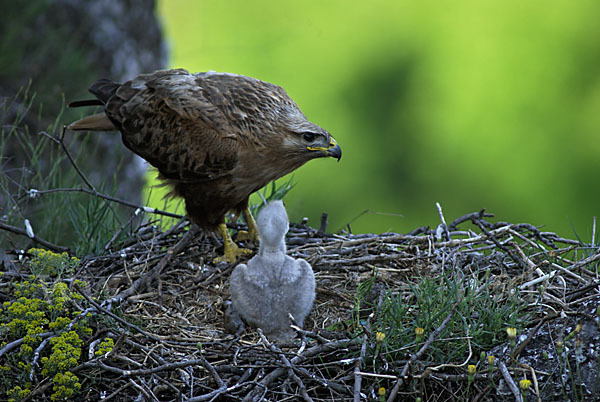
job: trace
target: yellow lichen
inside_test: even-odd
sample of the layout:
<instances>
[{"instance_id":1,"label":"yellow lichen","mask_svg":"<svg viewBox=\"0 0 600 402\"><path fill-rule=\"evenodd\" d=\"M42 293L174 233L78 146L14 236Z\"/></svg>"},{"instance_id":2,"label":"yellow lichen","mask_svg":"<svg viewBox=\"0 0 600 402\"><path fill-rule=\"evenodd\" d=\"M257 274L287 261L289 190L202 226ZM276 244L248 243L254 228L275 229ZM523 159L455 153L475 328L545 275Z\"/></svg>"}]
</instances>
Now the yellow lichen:
<instances>
[{"instance_id":1,"label":"yellow lichen","mask_svg":"<svg viewBox=\"0 0 600 402\"><path fill-rule=\"evenodd\" d=\"M81 309L72 301L80 298L78 293L71 292L67 284L59 280L53 283L48 283L32 274L26 279L12 284L12 300L0 304L0 345L3 346L21 338L21 345L10 355L14 362L12 365L0 365L0 371L7 380L0 388L0 394L6 394L9 400L23 400L30 394L31 384L24 382L29 376L34 353L48 333L54 332L44 353L49 354L40 360L43 375L54 379L52 399L57 400L69 399L81 390L81 386L77 377L68 371L79 364L84 341L80 337L92 335L92 329L87 325L88 315L81 317ZM70 264L74 260L66 255L40 251L32 253L41 258L53 258L68 259ZM85 282L79 282L84 286Z\"/></svg>"}]
</instances>

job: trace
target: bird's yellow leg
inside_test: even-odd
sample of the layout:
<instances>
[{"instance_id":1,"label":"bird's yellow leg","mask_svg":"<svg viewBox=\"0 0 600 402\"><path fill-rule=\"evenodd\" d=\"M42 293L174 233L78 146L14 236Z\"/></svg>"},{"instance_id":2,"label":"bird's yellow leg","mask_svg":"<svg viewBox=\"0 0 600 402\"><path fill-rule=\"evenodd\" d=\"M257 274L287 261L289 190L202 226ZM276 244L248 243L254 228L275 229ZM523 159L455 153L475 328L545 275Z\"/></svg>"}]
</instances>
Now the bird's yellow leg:
<instances>
[{"instance_id":1,"label":"bird's yellow leg","mask_svg":"<svg viewBox=\"0 0 600 402\"><path fill-rule=\"evenodd\" d=\"M247 224L248 228L247 232L243 231L239 231L237 237L238 241L247 240L253 241L255 245L258 245L259 237L257 225L255 220L251 213L249 207L246 207L242 213Z\"/></svg>"},{"instance_id":2,"label":"bird's yellow leg","mask_svg":"<svg viewBox=\"0 0 600 402\"><path fill-rule=\"evenodd\" d=\"M231 238L228 232L225 222L218 225L223 238L224 248L224 255L216 258L212 261L216 264L223 262L234 263L236 262L237 257L244 255L250 254L253 252L247 249L241 248L236 245Z\"/></svg>"}]
</instances>

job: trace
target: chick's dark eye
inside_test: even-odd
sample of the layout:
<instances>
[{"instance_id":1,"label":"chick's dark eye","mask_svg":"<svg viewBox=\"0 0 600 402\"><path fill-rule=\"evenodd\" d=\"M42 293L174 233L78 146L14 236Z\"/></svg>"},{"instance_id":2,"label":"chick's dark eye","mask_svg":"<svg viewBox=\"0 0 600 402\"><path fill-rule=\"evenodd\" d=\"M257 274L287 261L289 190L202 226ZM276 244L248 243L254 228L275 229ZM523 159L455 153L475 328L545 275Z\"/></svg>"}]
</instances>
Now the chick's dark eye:
<instances>
[{"instance_id":1,"label":"chick's dark eye","mask_svg":"<svg viewBox=\"0 0 600 402\"><path fill-rule=\"evenodd\" d=\"M303 134L303 139L308 142L313 142L317 136L316 134L308 132L307 132Z\"/></svg>"}]
</instances>

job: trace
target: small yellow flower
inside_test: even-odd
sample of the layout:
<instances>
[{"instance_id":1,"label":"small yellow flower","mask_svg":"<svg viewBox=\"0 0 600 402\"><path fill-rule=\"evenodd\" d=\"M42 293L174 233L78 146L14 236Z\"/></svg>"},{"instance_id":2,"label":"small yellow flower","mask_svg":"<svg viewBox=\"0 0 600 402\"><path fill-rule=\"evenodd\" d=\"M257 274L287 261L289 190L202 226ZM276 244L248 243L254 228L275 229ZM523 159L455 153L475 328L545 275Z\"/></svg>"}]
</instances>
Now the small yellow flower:
<instances>
[{"instance_id":1,"label":"small yellow flower","mask_svg":"<svg viewBox=\"0 0 600 402\"><path fill-rule=\"evenodd\" d=\"M491 355L490 354L487 358L488 360L488 364L489 366L493 366L495 361L495 356Z\"/></svg>"},{"instance_id":2,"label":"small yellow flower","mask_svg":"<svg viewBox=\"0 0 600 402\"><path fill-rule=\"evenodd\" d=\"M510 339L514 339L516 336L516 328L512 327L508 327L506 330L507 334Z\"/></svg>"},{"instance_id":3,"label":"small yellow flower","mask_svg":"<svg viewBox=\"0 0 600 402\"><path fill-rule=\"evenodd\" d=\"M467 370L468 370L468 374L471 376L475 374L476 372L476 366L474 365L468 365Z\"/></svg>"},{"instance_id":4,"label":"small yellow flower","mask_svg":"<svg viewBox=\"0 0 600 402\"><path fill-rule=\"evenodd\" d=\"M384 387L380 387L378 390L378 394L380 397L385 396L386 392L386 389Z\"/></svg>"},{"instance_id":5,"label":"small yellow flower","mask_svg":"<svg viewBox=\"0 0 600 402\"><path fill-rule=\"evenodd\" d=\"M521 389L521 390L526 391L530 388L531 384L531 381L527 379L522 379L524 380L520 380L519 385Z\"/></svg>"},{"instance_id":6,"label":"small yellow flower","mask_svg":"<svg viewBox=\"0 0 600 402\"><path fill-rule=\"evenodd\" d=\"M378 343L383 341L385 339L386 335L385 333L381 332L377 331L379 332L376 332L376 340Z\"/></svg>"},{"instance_id":7,"label":"small yellow flower","mask_svg":"<svg viewBox=\"0 0 600 402\"><path fill-rule=\"evenodd\" d=\"M416 341L419 342L423 337L424 332L424 328L420 327L416 327L415 329Z\"/></svg>"},{"instance_id":8,"label":"small yellow flower","mask_svg":"<svg viewBox=\"0 0 600 402\"><path fill-rule=\"evenodd\" d=\"M581 332L582 328L582 324L577 324L575 330L574 329L575 334L577 334Z\"/></svg>"}]
</instances>

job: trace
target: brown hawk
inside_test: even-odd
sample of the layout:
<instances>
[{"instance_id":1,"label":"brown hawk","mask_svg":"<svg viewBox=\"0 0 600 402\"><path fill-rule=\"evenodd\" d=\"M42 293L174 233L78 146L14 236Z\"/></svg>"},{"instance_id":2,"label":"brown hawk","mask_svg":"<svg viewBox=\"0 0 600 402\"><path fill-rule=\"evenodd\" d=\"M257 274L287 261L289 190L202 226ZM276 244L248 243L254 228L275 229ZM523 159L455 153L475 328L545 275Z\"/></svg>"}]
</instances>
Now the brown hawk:
<instances>
[{"instance_id":1,"label":"brown hawk","mask_svg":"<svg viewBox=\"0 0 600 402\"><path fill-rule=\"evenodd\" d=\"M104 112L76 121L67 127L72 130L121 131L123 144L158 169L160 178L172 186L173 194L183 198L190 221L207 230L220 229L224 239L225 252L222 261L234 262L237 256L247 251L238 248L227 233L224 216L227 212L242 213L247 222L250 236L257 238L256 224L248 208L249 195L270 182L291 172L312 159L323 157L341 158L341 150L332 136L325 130L308 120L296 104L281 87L249 77L226 73L207 72L192 74L182 69L171 69L140 75L122 84L105 79L98 80L88 89L97 99L71 103L71 107L99 105L104 106Z\"/></svg>"}]
</instances>

